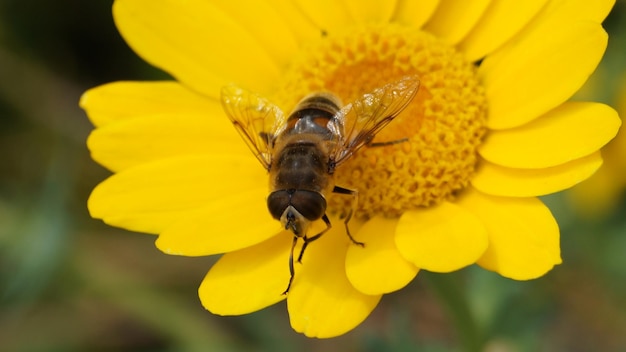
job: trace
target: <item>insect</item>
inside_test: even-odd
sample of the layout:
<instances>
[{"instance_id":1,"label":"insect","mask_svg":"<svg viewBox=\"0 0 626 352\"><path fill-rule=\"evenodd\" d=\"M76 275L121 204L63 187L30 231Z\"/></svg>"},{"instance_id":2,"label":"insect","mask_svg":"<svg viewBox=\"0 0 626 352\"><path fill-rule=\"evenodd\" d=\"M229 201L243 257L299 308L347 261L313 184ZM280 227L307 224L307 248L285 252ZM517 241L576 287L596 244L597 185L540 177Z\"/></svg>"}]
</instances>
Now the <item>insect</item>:
<instances>
[{"instance_id":1,"label":"insect","mask_svg":"<svg viewBox=\"0 0 626 352\"><path fill-rule=\"evenodd\" d=\"M352 243L363 246L351 236L348 225L357 201L357 191L335 186L333 176L336 168L348 159L363 146L387 145L392 143L372 143L374 136L391 121L411 102L419 87L419 80L414 76L405 76L399 80L385 85L361 96L351 103L343 106L335 95L325 92L309 94L298 103L291 114L285 115L282 110L262 97L233 85L225 86L221 92L221 102L226 113L253 153L269 173L270 181L270 193L267 199L267 204L270 214L294 234L289 260L290 278L285 294L289 291L294 278L294 249L300 237L304 242L296 261L301 262L305 250L310 243L319 238L332 227L326 212L326 198L331 192L353 196L353 206L344 220L346 231ZM312 236L306 236L311 223L321 219L327 228Z\"/></svg>"}]
</instances>

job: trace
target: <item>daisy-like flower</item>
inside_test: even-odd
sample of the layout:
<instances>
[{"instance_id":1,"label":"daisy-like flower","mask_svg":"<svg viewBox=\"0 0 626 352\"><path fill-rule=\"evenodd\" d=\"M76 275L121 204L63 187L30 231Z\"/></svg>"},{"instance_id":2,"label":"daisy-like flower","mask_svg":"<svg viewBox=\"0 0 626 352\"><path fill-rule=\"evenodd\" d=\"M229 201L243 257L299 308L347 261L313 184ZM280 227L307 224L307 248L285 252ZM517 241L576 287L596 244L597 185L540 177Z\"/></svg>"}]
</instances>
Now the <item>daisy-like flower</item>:
<instances>
[{"instance_id":1,"label":"daisy-like flower","mask_svg":"<svg viewBox=\"0 0 626 352\"><path fill-rule=\"evenodd\" d=\"M599 149L615 135L621 123L614 109L599 103L566 101L578 90L599 63L608 41L601 24L614 1L531 0L522 2L493 0L343 1L272 0L252 2L193 0L116 0L113 9L116 24L126 41L143 59L171 74L175 81L112 83L87 91L80 102L96 127L87 142L94 159L115 173L95 188L88 203L91 215L111 225L158 235L156 247L169 254L197 256L225 253L206 275L198 291L203 306L214 314L233 315L250 313L286 299L292 328L308 336L325 338L343 334L360 324L376 306L382 295L405 287L422 269L445 274L475 263L510 279L525 280L540 277L560 262L559 229L549 209L536 197L571 187L591 175L602 164ZM266 209L268 175L244 144L219 105L220 87L232 83L258 93L288 112L301 97L318 90L332 91L345 102L406 75L419 76L420 89L410 105L378 135L376 141L408 140L380 148L364 148L334 172L337 186L359 190L359 204L350 226L353 236L366 247L352 245L339 218L348 211L350 200L338 194L328 198L328 212L335 227L308 247L288 295L282 295L289 278L288 258L293 234L282 230Z\"/></svg>"}]
</instances>

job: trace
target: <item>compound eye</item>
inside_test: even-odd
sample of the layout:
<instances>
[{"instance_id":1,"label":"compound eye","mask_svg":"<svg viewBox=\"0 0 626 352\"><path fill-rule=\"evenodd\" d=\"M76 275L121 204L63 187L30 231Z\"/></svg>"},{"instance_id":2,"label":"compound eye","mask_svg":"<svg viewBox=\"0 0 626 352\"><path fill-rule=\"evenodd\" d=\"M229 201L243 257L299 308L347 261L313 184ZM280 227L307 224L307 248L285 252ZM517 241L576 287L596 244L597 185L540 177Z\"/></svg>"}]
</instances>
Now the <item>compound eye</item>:
<instances>
[{"instance_id":1,"label":"compound eye","mask_svg":"<svg viewBox=\"0 0 626 352\"><path fill-rule=\"evenodd\" d=\"M274 219L280 220L281 217L284 212L291 203L291 195L285 190L277 191L273 192L268 196L267 203L268 209Z\"/></svg>"},{"instance_id":2,"label":"compound eye","mask_svg":"<svg viewBox=\"0 0 626 352\"><path fill-rule=\"evenodd\" d=\"M301 190L296 190L291 197L291 205L305 218L310 221L313 221L319 219L324 215L326 208L326 200L320 193L311 191Z\"/></svg>"}]
</instances>

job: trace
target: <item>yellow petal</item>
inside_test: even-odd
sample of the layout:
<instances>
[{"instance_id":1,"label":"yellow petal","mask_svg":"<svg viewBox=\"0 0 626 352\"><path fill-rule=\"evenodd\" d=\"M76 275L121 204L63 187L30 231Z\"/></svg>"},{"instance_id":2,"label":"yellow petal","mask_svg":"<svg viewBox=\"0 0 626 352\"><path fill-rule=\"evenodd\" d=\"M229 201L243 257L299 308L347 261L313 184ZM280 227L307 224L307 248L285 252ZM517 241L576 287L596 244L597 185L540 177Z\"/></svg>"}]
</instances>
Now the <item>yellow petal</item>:
<instances>
[{"instance_id":1,"label":"yellow petal","mask_svg":"<svg viewBox=\"0 0 626 352\"><path fill-rule=\"evenodd\" d=\"M202 256L229 252L257 244L275 235L281 228L280 223L272 218L267 208L266 199L268 190L264 187L247 192L236 191L236 194L222 197L219 201L214 201L208 206L192 211L187 215L166 228L159 236L156 242L156 246L165 253L175 255Z\"/></svg>"},{"instance_id":2,"label":"yellow petal","mask_svg":"<svg viewBox=\"0 0 626 352\"><path fill-rule=\"evenodd\" d=\"M530 39L534 40L538 40L552 29L552 27L557 27L564 23L588 22L601 23L608 14L616 1L614 0L600 0L596 1L580 0L550 0L541 10L518 34L506 43L504 50L498 50L490 55L490 61L499 62L500 60L499 55L508 55L508 52L511 47L519 46L521 43Z\"/></svg>"},{"instance_id":3,"label":"yellow petal","mask_svg":"<svg viewBox=\"0 0 626 352\"><path fill-rule=\"evenodd\" d=\"M387 293L399 290L408 284L417 274L419 269L402 257L396 246L394 238L395 231L398 220L381 217L374 217L366 222L355 235L358 241L365 243L365 247L349 246L346 259L346 275L354 287L363 293L372 295Z\"/></svg>"},{"instance_id":4,"label":"yellow petal","mask_svg":"<svg viewBox=\"0 0 626 352\"><path fill-rule=\"evenodd\" d=\"M441 0L437 9L423 29L434 34L450 45L454 45L463 39L477 23L487 8L491 0L475 0L471 1L463 0Z\"/></svg>"},{"instance_id":5,"label":"yellow petal","mask_svg":"<svg viewBox=\"0 0 626 352\"><path fill-rule=\"evenodd\" d=\"M224 12L226 16L231 18L237 25L242 27L246 33L254 37L256 41L273 59L280 67L287 66L293 58L300 45L296 37L286 22L287 18L292 18L299 13L294 9L288 12L286 8L279 12L276 5L265 1L250 0L228 1L221 1L210 1L215 7ZM254 61L249 61L247 65L254 64ZM239 50L246 50L246 47L240 47Z\"/></svg>"},{"instance_id":6,"label":"yellow petal","mask_svg":"<svg viewBox=\"0 0 626 352\"><path fill-rule=\"evenodd\" d=\"M344 1L328 0L317 0L313 1L309 0L296 0L296 6L304 13L306 17L311 19L315 26L325 33L336 33L349 25L354 24L354 20L351 16L348 6Z\"/></svg>"},{"instance_id":7,"label":"yellow petal","mask_svg":"<svg viewBox=\"0 0 626 352\"><path fill-rule=\"evenodd\" d=\"M80 100L80 105L85 111L94 125L101 126L129 118L146 115L165 114L199 114L212 112L219 105L218 101L201 96L173 81L156 81L154 82L116 82L103 85L90 89L83 94Z\"/></svg>"},{"instance_id":8,"label":"yellow petal","mask_svg":"<svg viewBox=\"0 0 626 352\"><path fill-rule=\"evenodd\" d=\"M312 40L319 39L322 35L321 30L312 22L310 18L305 15L294 1L290 0L266 0L280 15L282 21L284 21L289 28L289 30L298 42L304 43Z\"/></svg>"},{"instance_id":9,"label":"yellow petal","mask_svg":"<svg viewBox=\"0 0 626 352\"><path fill-rule=\"evenodd\" d=\"M514 129L492 132L480 147L479 152L481 156L492 163L513 168L541 168L559 165L588 155L598 150L615 136L621 123L617 113L609 106L597 103L568 102L549 112L540 118L525 125Z\"/></svg>"},{"instance_id":10,"label":"yellow petal","mask_svg":"<svg viewBox=\"0 0 626 352\"><path fill-rule=\"evenodd\" d=\"M475 61L483 57L491 52L508 40L519 31L537 14L542 7L546 4L547 0L514 1L502 0L492 0L489 6L480 20L477 24L458 46L465 54L469 61Z\"/></svg>"},{"instance_id":11,"label":"yellow petal","mask_svg":"<svg viewBox=\"0 0 626 352\"><path fill-rule=\"evenodd\" d=\"M282 232L277 235L255 246L224 254L210 270L200 286L198 293L203 306L212 313L222 315L238 315L245 314L259 310L283 300L286 296L282 294L289 280L288 260L291 241L291 234Z\"/></svg>"},{"instance_id":12,"label":"yellow petal","mask_svg":"<svg viewBox=\"0 0 626 352\"><path fill-rule=\"evenodd\" d=\"M113 7L114 18L119 31L127 42L143 59L173 75L178 80L207 96L218 97L220 87L233 81L254 91L264 93L279 75L279 64L255 34L250 32L240 23L214 4L204 0L188 0L183 3L176 0L116 0ZM270 27L276 43L286 42L290 40L288 31L281 33L273 22L263 20L261 25ZM269 35L266 30L257 29L265 36Z\"/></svg>"},{"instance_id":13,"label":"yellow petal","mask_svg":"<svg viewBox=\"0 0 626 352\"><path fill-rule=\"evenodd\" d=\"M503 276L518 280L526 280L540 277L552 269L554 265L561 263L559 241L559 228L549 209L538 198L510 198L489 196L468 189L464 197L460 198L457 204L478 216L486 227L489 235L489 247L477 263L485 269L497 272Z\"/></svg>"},{"instance_id":14,"label":"yellow petal","mask_svg":"<svg viewBox=\"0 0 626 352\"><path fill-rule=\"evenodd\" d=\"M411 26L418 28L422 27L432 15L439 4L439 0L425 0L421 1L407 0L399 0L397 6L393 20L394 21L404 25Z\"/></svg>"},{"instance_id":15,"label":"yellow petal","mask_svg":"<svg viewBox=\"0 0 626 352\"><path fill-rule=\"evenodd\" d=\"M602 23L615 3L615 0L598 0L594 1L582 0L551 0L542 11L538 20L540 22L550 17L561 16L559 17L581 20L589 20L598 23Z\"/></svg>"},{"instance_id":16,"label":"yellow petal","mask_svg":"<svg viewBox=\"0 0 626 352\"><path fill-rule=\"evenodd\" d=\"M202 115L193 115L181 113L174 113L144 116L126 120L98 128L91 133L87 141L88 147L94 160L113 171L119 171L143 163L175 156L221 153L225 151L234 154L253 156L228 119L219 109L215 108Z\"/></svg>"},{"instance_id":17,"label":"yellow petal","mask_svg":"<svg viewBox=\"0 0 626 352\"><path fill-rule=\"evenodd\" d=\"M405 258L420 268L436 272L450 272L472 264L481 256L487 247L487 236L485 228L481 221L471 213L455 204L446 202L439 205L422 210L408 211L401 216L396 230L396 243L399 251Z\"/></svg>"},{"instance_id":18,"label":"yellow petal","mask_svg":"<svg viewBox=\"0 0 626 352\"><path fill-rule=\"evenodd\" d=\"M600 24L589 21L575 21L561 16L542 23L532 31L523 31L516 38L486 58L480 66L478 74L482 78L489 103L490 114L487 126L493 129L504 129L519 126L532 120L554 108L565 101L577 91L595 69L601 59L607 44L607 35Z\"/></svg>"},{"instance_id":19,"label":"yellow petal","mask_svg":"<svg viewBox=\"0 0 626 352\"><path fill-rule=\"evenodd\" d=\"M192 210L206 206L213 202L219 202L223 197L264 186L267 178L266 173L255 158L226 155L208 155L204 156L191 156L161 160L125 170L112 176L98 185L93 191L88 201L88 207L92 217L101 219L111 225L141 232L159 233L173 222L188 214Z\"/></svg>"},{"instance_id":20,"label":"yellow petal","mask_svg":"<svg viewBox=\"0 0 626 352\"><path fill-rule=\"evenodd\" d=\"M319 239L311 243L304 254L301 264L296 264L296 273L292 288L288 294L287 303L291 324L293 329L309 337L328 338L344 334L358 325L370 314L380 300L381 295L365 295L354 288L347 279L345 268L346 253L348 246L354 246L349 240L339 219L330 219L336 225Z\"/></svg>"},{"instance_id":21,"label":"yellow petal","mask_svg":"<svg viewBox=\"0 0 626 352\"><path fill-rule=\"evenodd\" d=\"M373 23L388 22L392 16L396 7L396 0L376 1L348 0L344 0L350 13L352 18L354 18L357 23Z\"/></svg>"},{"instance_id":22,"label":"yellow petal","mask_svg":"<svg viewBox=\"0 0 626 352\"><path fill-rule=\"evenodd\" d=\"M540 196L557 192L571 187L590 177L603 164L599 151L588 156L554 167L539 169L512 169L485 162L471 180L473 186L481 192L497 196L526 197Z\"/></svg>"}]
</instances>

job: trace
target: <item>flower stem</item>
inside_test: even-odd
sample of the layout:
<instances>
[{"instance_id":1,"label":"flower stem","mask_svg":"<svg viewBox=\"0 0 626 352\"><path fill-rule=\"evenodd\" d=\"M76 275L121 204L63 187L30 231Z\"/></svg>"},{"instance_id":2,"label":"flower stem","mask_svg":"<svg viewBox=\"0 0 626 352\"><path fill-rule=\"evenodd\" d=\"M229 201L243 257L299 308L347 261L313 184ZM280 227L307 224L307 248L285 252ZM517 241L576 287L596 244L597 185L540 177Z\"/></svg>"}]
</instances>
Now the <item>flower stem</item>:
<instances>
[{"instance_id":1,"label":"flower stem","mask_svg":"<svg viewBox=\"0 0 626 352\"><path fill-rule=\"evenodd\" d=\"M446 274L444 275L433 273L422 273L421 276L427 278L429 287L433 289L440 301L445 307L451 319L455 325L461 343L464 351L481 351L484 344L484 337L470 308L468 299L461 281L462 277L457 273Z\"/></svg>"}]
</instances>

